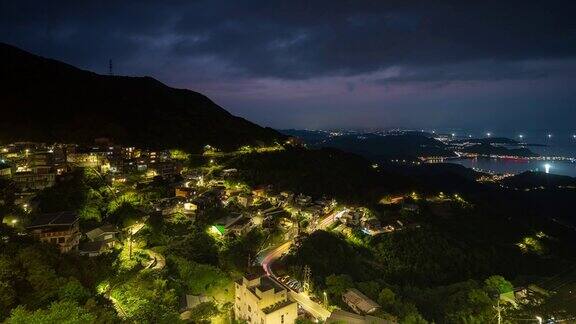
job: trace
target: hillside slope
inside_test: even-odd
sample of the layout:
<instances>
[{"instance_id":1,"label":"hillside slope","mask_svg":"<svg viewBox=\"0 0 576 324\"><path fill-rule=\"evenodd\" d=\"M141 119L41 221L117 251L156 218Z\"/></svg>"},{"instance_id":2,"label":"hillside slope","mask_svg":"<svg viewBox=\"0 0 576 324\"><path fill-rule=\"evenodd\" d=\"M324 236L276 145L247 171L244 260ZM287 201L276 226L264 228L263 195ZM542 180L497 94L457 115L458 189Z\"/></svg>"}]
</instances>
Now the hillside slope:
<instances>
[{"instance_id":1,"label":"hillside slope","mask_svg":"<svg viewBox=\"0 0 576 324\"><path fill-rule=\"evenodd\" d=\"M174 148L197 149L208 144L224 149L232 149L245 144L271 143L284 137L272 129L261 127L246 120L232 115L203 95L189 90L171 88L150 77L105 76L82 70L61 62L40 57L0 42L0 80L2 87L0 94L1 111L0 126L0 141L30 140L51 142L56 141L90 143L97 137L109 137L118 143L160 148Z\"/></svg>"}]
</instances>

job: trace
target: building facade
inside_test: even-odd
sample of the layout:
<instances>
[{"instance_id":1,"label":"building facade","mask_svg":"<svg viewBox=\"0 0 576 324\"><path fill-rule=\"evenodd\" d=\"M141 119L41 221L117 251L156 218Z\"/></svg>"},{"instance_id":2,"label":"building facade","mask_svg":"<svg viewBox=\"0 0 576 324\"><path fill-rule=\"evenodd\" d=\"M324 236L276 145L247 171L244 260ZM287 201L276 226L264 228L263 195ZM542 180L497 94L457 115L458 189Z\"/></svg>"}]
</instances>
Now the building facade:
<instances>
[{"instance_id":1,"label":"building facade","mask_svg":"<svg viewBox=\"0 0 576 324\"><path fill-rule=\"evenodd\" d=\"M244 320L252 324L291 324L295 322L298 316L298 312L297 303L291 300L287 290L268 276L249 276L243 278L235 283L235 302L234 311L236 319L240 320Z\"/></svg>"},{"instance_id":2,"label":"building facade","mask_svg":"<svg viewBox=\"0 0 576 324\"><path fill-rule=\"evenodd\" d=\"M65 253L73 250L77 250L81 235L79 228L79 218L74 212L60 212L58 213L43 214L35 217L32 222L27 228L30 234L35 238L43 242L57 245L61 253Z\"/></svg>"}]
</instances>

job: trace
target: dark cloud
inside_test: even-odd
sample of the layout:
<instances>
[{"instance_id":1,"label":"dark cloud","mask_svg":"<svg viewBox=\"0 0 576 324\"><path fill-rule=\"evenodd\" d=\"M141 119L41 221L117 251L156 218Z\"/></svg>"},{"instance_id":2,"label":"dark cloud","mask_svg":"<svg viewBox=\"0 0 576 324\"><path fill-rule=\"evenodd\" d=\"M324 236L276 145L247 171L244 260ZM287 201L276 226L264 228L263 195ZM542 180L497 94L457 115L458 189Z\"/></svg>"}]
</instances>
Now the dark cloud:
<instances>
[{"instance_id":1,"label":"dark cloud","mask_svg":"<svg viewBox=\"0 0 576 324\"><path fill-rule=\"evenodd\" d=\"M364 73L396 65L415 66L485 60L506 61L573 57L576 53L576 22L573 18L574 6L570 1L299 1L119 1L33 1L3 2L0 17L1 39L27 45L37 51L66 56L89 65L109 55L129 60L131 56L146 51L148 44L141 39L148 37L171 39L165 44L167 53L177 60L182 56L209 56L217 59L237 73L253 76L287 78L309 78L321 75L350 75Z\"/></svg>"},{"instance_id":2,"label":"dark cloud","mask_svg":"<svg viewBox=\"0 0 576 324\"><path fill-rule=\"evenodd\" d=\"M576 61L572 60L568 61L561 61L540 60L536 61L515 61L511 62L507 61L502 62L496 61L478 61L450 64L400 68L389 71L385 77L375 79L370 81L378 84L387 85L394 84L413 83L417 82L424 83L436 83L447 84L453 82L499 81L506 80L535 80L547 78L552 78L556 76L571 77L576 77Z\"/></svg>"},{"instance_id":3,"label":"dark cloud","mask_svg":"<svg viewBox=\"0 0 576 324\"><path fill-rule=\"evenodd\" d=\"M233 1L223 0L168 1L134 0L112 1L97 0L89 1L0 0L0 40L34 52L102 73L106 72L108 59L112 58L119 74L152 75L172 85L197 88L218 94L224 93L236 96L255 86L261 91L284 88L277 82L301 82L305 89L309 82L324 85L318 79L341 78L338 89L349 95L359 95L368 84L382 87L386 92L394 93L392 86L427 83L429 89L459 82L499 82L503 80L573 80L576 60L576 4L572 1L498 1L492 0L476 1L392 0L382 1L326 0ZM273 80L277 83L261 83L257 80ZM573 108L571 98L565 106ZM327 95L326 107L332 97Z\"/></svg>"}]
</instances>

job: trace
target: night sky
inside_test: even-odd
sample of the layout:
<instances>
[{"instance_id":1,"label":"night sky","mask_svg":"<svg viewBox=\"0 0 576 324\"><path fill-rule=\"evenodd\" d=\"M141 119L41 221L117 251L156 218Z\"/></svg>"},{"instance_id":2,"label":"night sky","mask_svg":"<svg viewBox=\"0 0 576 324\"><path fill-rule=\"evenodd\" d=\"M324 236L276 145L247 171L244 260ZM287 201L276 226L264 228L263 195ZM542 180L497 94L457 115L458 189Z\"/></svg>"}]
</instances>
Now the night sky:
<instances>
[{"instance_id":1,"label":"night sky","mask_svg":"<svg viewBox=\"0 0 576 324\"><path fill-rule=\"evenodd\" d=\"M432 1L348 1L326 0L304 1L217 1L94 1L0 0L0 40L40 55L57 59L99 73L107 73L109 58L113 59L116 74L154 77L171 86L200 91L233 113L267 126L282 128L389 127L437 128L452 127L483 129L576 129L576 1Z\"/></svg>"}]
</instances>

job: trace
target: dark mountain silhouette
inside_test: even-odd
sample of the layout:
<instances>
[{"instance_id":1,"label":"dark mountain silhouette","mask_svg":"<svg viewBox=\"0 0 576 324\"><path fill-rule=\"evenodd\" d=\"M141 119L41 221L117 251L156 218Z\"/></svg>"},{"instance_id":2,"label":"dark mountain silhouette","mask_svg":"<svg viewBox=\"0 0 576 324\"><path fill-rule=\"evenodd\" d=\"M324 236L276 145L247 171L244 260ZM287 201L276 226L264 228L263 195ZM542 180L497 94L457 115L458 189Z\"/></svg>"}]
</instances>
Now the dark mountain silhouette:
<instances>
[{"instance_id":1,"label":"dark mountain silhouette","mask_svg":"<svg viewBox=\"0 0 576 324\"><path fill-rule=\"evenodd\" d=\"M505 186L521 189L528 189L541 188L554 189L560 187L565 187L576 188L576 178L561 175L549 174L542 172L527 171L511 177L505 178L502 182Z\"/></svg>"},{"instance_id":2,"label":"dark mountain silhouette","mask_svg":"<svg viewBox=\"0 0 576 324\"><path fill-rule=\"evenodd\" d=\"M283 135L269 128L263 128L244 119L232 115L202 94L188 90L171 88L150 77L107 76L85 71L61 62L40 57L0 42L0 82L2 86L0 93L1 116L0 121L0 141L10 141L27 140L47 142L57 141L61 142L92 143L95 138L107 137L117 143L157 148L179 148L195 150L207 144L223 149L233 149L246 144L272 143L283 139Z\"/></svg>"}]
</instances>

